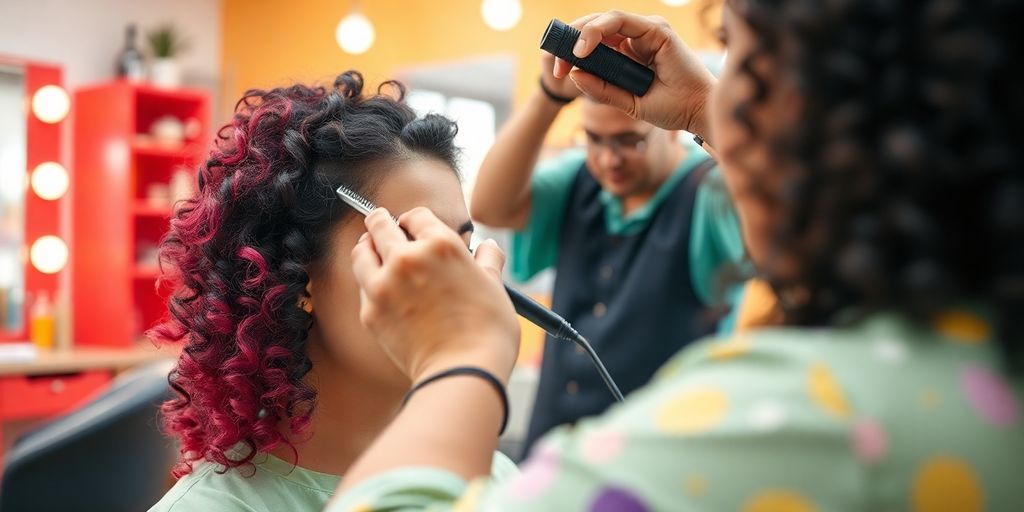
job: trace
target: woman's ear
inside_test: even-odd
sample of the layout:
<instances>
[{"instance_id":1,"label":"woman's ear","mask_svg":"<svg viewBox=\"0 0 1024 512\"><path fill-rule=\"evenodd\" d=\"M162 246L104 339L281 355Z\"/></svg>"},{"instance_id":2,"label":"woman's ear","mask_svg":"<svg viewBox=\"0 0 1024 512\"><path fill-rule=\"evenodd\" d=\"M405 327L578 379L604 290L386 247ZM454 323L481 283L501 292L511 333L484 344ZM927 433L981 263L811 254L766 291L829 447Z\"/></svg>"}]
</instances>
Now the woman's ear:
<instances>
[{"instance_id":1,"label":"woman's ear","mask_svg":"<svg viewBox=\"0 0 1024 512\"><path fill-rule=\"evenodd\" d=\"M305 288L306 296L300 298L298 303L298 307L311 314L314 308L313 299L313 284L310 280Z\"/></svg>"}]
</instances>

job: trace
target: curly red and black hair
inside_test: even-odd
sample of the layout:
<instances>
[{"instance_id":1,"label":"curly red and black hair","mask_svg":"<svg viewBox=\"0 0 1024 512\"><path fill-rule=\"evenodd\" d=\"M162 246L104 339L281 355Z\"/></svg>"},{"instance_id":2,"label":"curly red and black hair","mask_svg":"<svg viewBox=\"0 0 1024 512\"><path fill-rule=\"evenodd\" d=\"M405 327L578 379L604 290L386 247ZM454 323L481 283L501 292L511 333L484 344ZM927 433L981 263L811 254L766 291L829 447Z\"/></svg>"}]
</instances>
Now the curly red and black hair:
<instances>
[{"instance_id":1,"label":"curly red and black hair","mask_svg":"<svg viewBox=\"0 0 1024 512\"><path fill-rule=\"evenodd\" d=\"M318 392L303 380L313 366L304 347L313 317L297 305L306 294L310 268L330 253L328 230L354 215L333 193L341 183L371 198L385 164L415 156L437 158L456 171L455 123L437 114L419 118L402 100L404 88L396 82L384 83L398 94L363 94L363 76L351 70L339 76L331 88L298 85L270 90L249 90L238 103L232 121L221 129L208 160L198 171L198 193L179 206L161 246L162 282L172 286L167 319L148 333L159 342L184 342L184 349L168 381L179 396L163 404L166 430L181 440L181 457L174 476L189 474L195 461L208 460L227 468L249 464L254 454L289 443L278 424L286 420L292 433L302 433L309 425ZM240 455L228 452L241 444Z\"/></svg>"},{"instance_id":2,"label":"curly red and black hair","mask_svg":"<svg viewBox=\"0 0 1024 512\"><path fill-rule=\"evenodd\" d=\"M794 262L795 271L764 275L781 297L787 324L828 326L842 310L894 310L922 320L965 302L981 303L991 310L996 343L1008 368L1024 372L1024 158L1024 131L1019 126L1024 110L1024 73L1020 64L1021 32L1017 22L1024 13L1024 4L1017 0L931 0L916 2L877 0L726 0L757 35L757 49L741 58L741 78L751 82L755 91L733 113L754 140L767 137L751 113L782 80L793 85L802 99L794 120L768 140L785 175L781 193L762 183L759 194L780 213L783 220L772 235L772 250Z\"/></svg>"}]
</instances>

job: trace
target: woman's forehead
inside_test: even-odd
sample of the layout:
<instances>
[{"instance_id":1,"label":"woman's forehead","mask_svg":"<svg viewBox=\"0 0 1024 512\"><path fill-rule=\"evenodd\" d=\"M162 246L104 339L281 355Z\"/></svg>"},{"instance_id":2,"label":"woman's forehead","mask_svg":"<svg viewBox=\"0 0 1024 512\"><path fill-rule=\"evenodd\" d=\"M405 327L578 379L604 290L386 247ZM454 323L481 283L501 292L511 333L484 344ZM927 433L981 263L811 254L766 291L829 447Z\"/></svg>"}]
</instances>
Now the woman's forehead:
<instances>
[{"instance_id":1,"label":"woman's forehead","mask_svg":"<svg viewBox=\"0 0 1024 512\"><path fill-rule=\"evenodd\" d=\"M389 167L375 194L377 204L388 209L391 213L397 216L418 206L423 206L433 211L441 220L455 229L470 219L462 187L456 172L440 160L429 158L415 158L396 162Z\"/></svg>"}]
</instances>

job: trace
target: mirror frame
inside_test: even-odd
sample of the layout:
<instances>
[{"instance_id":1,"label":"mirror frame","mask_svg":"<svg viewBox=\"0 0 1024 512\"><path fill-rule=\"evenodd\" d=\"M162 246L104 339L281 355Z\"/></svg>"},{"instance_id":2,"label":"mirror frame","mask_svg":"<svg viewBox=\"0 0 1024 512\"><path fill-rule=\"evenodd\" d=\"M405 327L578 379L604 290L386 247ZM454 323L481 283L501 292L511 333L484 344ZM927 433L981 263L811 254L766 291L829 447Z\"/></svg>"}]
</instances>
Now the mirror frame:
<instances>
[{"instance_id":1,"label":"mirror frame","mask_svg":"<svg viewBox=\"0 0 1024 512\"><path fill-rule=\"evenodd\" d=\"M40 292L46 291L52 299L56 298L60 277L70 265L70 260L62 271L52 274L45 274L39 271L30 263L28 256L30 245L42 236L53 235L60 237L70 247L68 237L60 228L60 211L71 189L57 200L46 200L36 195L30 185L25 190L24 241L21 257L25 275L25 301L22 308L21 330L0 330L0 341L26 341L30 339L29 313L33 299L39 296ZM72 115L73 106L64 120L51 124L39 120L32 112L31 99L36 91L45 85L56 85L63 88L63 72L59 65L46 63L0 54L0 66L23 69L25 80L25 107L23 111L26 125L26 156L25 183L29 184L31 170L41 163L48 161L58 162L70 171L62 154L62 128Z\"/></svg>"}]
</instances>

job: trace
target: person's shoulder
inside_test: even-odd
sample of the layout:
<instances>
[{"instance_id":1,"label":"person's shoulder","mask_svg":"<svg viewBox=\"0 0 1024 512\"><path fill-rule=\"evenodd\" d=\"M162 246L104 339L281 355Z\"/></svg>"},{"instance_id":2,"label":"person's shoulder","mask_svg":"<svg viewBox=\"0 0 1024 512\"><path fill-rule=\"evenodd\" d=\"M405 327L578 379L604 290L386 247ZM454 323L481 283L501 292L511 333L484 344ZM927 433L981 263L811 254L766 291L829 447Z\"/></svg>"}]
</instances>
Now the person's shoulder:
<instances>
[{"instance_id":1,"label":"person's shoulder","mask_svg":"<svg viewBox=\"0 0 1024 512\"><path fill-rule=\"evenodd\" d=\"M874 366L887 363L884 348L879 348L878 340L905 348L912 344L920 343L922 334L908 327L906 323L887 316L878 316L848 327L771 327L753 328L731 334L706 338L677 353L660 371L657 377L669 378L675 375L693 374L695 369L735 365L747 367L759 373L779 373L783 376L791 376L790 370L794 367L807 367L821 363L839 367Z\"/></svg>"},{"instance_id":2,"label":"person's shoulder","mask_svg":"<svg viewBox=\"0 0 1024 512\"><path fill-rule=\"evenodd\" d=\"M674 454L663 459L663 466L682 460L716 469L705 474L709 482L729 481L728 496L704 496L704 500L721 499L725 509L741 508L729 500L768 485L790 487L827 506L819 509L880 509L906 499L909 490L904 484L878 486L872 475L887 473L900 482L920 482L949 474L972 489L986 488L993 504L1021 503L1024 491L998 475L1019 474L1024 466L1018 454L1024 450L1024 425L1019 410L1024 401L1019 384L1000 371L998 352L989 339L991 329L981 317L961 311L938 317L932 324L890 314L877 314L835 328L767 328L701 341L683 350L661 369L651 384L631 395L625 404L616 405L603 418L581 422L575 430L598 440L609 432L624 432L632 463L625 470L641 471L664 453ZM939 478L934 489L941 495L945 481ZM778 460L786 460L786 472L779 473ZM591 445L584 439L575 443L585 448Z\"/></svg>"},{"instance_id":3,"label":"person's shoulder","mask_svg":"<svg viewBox=\"0 0 1024 512\"><path fill-rule=\"evenodd\" d=\"M258 512L234 490L237 486L232 482L239 477L237 469L223 473L217 472L217 465L207 462L197 463L192 472L178 480L175 484L148 512L186 512L215 510L225 512Z\"/></svg>"},{"instance_id":4,"label":"person's shoulder","mask_svg":"<svg viewBox=\"0 0 1024 512\"><path fill-rule=\"evenodd\" d=\"M797 380L804 369L818 361L830 359L828 355L814 349L812 340L820 339L821 334L813 334L802 329L773 328L705 338L691 345L674 356L657 372L652 382L659 388L671 390L723 385L734 389L730 392L746 394L747 384L784 380L788 381ZM735 379L735 375L744 375L742 379Z\"/></svg>"},{"instance_id":5,"label":"person's shoulder","mask_svg":"<svg viewBox=\"0 0 1024 512\"><path fill-rule=\"evenodd\" d=\"M709 339L685 349L664 368L649 385L631 394L624 403L614 405L605 415L580 421L572 431L561 430L549 438L557 448L560 465L579 467L577 456L584 462L597 461L601 466L598 480L621 482L625 489L646 490L645 499L656 504L651 509L666 509L685 499L692 509L743 510L767 487L797 491L807 489L829 496L835 505L821 510L852 509L860 490L843 479L828 478L829 471L857 475L857 461L849 454L850 424L845 392L826 372L813 387L806 384L812 358L798 347L801 341L775 337L776 332L749 336ZM542 444L531 457L546 457ZM577 475L578 480L587 485L587 475ZM679 475L689 475L681 489ZM785 461L786 471L779 472L780 461ZM528 464L523 474L530 474L533 462ZM576 499L566 492L560 499ZM805 333L793 330L802 340Z\"/></svg>"},{"instance_id":6,"label":"person's shoulder","mask_svg":"<svg viewBox=\"0 0 1024 512\"><path fill-rule=\"evenodd\" d=\"M839 327L778 327L755 329L722 337L705 339L678 353L655 376L654 382L663 389L678 389L704 385L728 387L735 396L761 397L768 390L778 391L779 395L820 408L835 419L846 420L864 416L902 422L913 418L914 407L922 407L934 415L954 414L955 407L931 407L932 395L958 396L964 394L951 383L966 372L998 373L998 356L990 340L978 339L967 341L959 337L967 328L942 329L893 314L879 313ZM957 317L962 324L980 325L974 331L983 331L983 320L961 313Z\"/></svg>"},{"instance_id":7,"label":"person's shoulder","mask_svg":"<svg viewBox=\"0 0 1024 512\"><path fill-rule=\"evenodd\" d=\"M729 404L729 410L754 410L767 400L801 408L800 415L816 424L829 418L843 420L850 418L859 395L874 392L874 387L861 376L873 373L882 362L872 352L873 348L860 329L824 329L775 327L753 330L701 340L678 353L657 372L645 397L652 407L660 407L665 401L700 390Z\"/></svg>"}]
</instances>

